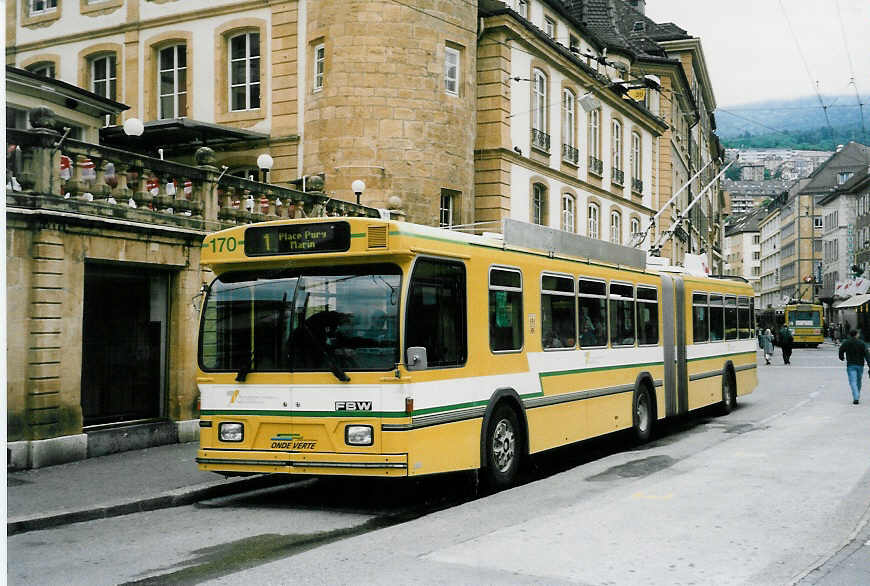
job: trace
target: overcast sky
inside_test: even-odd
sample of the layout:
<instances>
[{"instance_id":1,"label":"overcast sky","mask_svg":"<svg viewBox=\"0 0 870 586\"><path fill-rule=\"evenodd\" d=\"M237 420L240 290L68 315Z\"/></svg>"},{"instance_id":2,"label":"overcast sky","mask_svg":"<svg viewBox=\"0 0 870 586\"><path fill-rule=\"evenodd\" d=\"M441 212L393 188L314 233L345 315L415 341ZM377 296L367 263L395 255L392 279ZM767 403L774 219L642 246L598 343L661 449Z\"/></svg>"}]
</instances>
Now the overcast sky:
<instances>
[{"instance_id":1,"label":"overcast sky","mask_svg":"<svg viewBox=\"0 0 870 586\"><path fill-rule=\"evenodd\" d=\"M696 37L700 37L718 106L725 107L771 99L787 99L814 95L816 81L823 98L832 95L850 95L855 105L855 89L849 83L853 75L862 101L867 103L870 90L870 0L729 0L725 2L706 0L646 0L646 15L656 22L672 22Z\"/></svg>"}]
</instances>

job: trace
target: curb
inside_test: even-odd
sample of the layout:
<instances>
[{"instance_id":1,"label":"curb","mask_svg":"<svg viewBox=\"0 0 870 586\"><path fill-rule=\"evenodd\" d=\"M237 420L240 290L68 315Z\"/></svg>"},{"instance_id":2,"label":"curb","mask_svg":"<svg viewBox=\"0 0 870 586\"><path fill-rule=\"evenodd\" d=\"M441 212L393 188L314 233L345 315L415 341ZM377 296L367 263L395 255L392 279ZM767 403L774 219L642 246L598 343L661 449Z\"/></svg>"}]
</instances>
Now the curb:
<instances>
[{"instance_id":1,"label":"curb","mask_svg":"<svg viewBox=\"0 0 870 586\"><path fill-rule=\"evenodd\" d=\"M21 516L7 520L7 536L66 525L74 523L114 517L135 513L188 505L203 500L231 495L246 491L269 487L288 482L288 478L282 475L258 475L217 483L202 484L173 490L151 497L131 499L104 505L97 505L81 510L52 513L45 515Z\"/></svg>"}]
</instances>

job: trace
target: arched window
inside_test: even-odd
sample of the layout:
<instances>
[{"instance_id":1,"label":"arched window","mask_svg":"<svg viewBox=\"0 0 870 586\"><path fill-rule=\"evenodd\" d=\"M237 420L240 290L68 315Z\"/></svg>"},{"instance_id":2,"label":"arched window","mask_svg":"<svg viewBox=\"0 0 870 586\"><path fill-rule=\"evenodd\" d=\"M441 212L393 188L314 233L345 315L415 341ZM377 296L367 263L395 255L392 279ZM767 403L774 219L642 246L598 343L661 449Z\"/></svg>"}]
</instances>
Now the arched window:
<instances>
[{"instance_id":1,"label":"arched window","mask_svg":"<svg viewBox=\"0 0 870 586\"><path fill-rule=\"evenodd\" d=\"M612 120L611 139L612 171L611 180L618 185L624 185L624 175L622 157L623 153L622 146L622 124L616 119Z\"/></svg>"},{"instance_id":2,"label":"arched window","mask_svg":"<svg viewBox=\"0 0 870 586\"><path fill-rule=\"evenodd\" d=\"M600 210L598 205L594 203L590 203L587 208L587 235L592 238L599 238L599 232Z\"/></svg>"},{"instance_id":3,"label":"arched window","mask_svg":"<svg viewBox=\"0 0 870 586\"><path fill-rule=\"evenodd\" d=\"M612 211L610 217L610 241L617 244L622 244L621 233L621 214L617 211Z\"/></svg>"},{"instance_id":4,"label":"arched window","mask_svg":"<svg viewBox=\"0 0 870 586\"><path fill-rule=\"evenodd\" d=\"M572 195L565 193L562 197L561 220L561 230L574 233L576 229L575 220L575 214L576 204L575 199Z\"/></svg>"},{"instance_id":5,"label":"arched window","mask_svg":"<svg viewBox=\"0 0 870 586\"><path fill-rule=\"evenodd\" d=\"M547 207L546 197L547 187L540 183L535 183L533 186L533 190L531 206L531 220L533 224L546 225L546 205Z\"/></svg>"},{"instance_id":6,"label":"arched window","mask_svg":"<svg viewBox=\"0 0 870 586\"><path fill-rule=\"evenodd\" d=\"M633 191L642 192L643 188L641 158L641 138L639 134L635 132L632 132L631 137L632 146L631 147L631 165L632 181L631 186Z\"/></svg>"},{"instance_id":7,"label":"arched window","mask_svg":"<svg viewBox=\"0 0 870 586\"><path fill-rule=\"evenodd\" d=\"M562 106L563 112L562 123L563 160L577 164L577 155L575 129L576 129L576 101L574 93L568 89L563 89Z\"/></svg>"},{"instance_id":8,"label":"arched window","mask_svg":"<svg viewBox=\"0 0 870 586\"><path fill-rule=\"evenodd\" d=\"M158 53L158 119L167 119L187 116L187 53L185 44L175 44L160 49Z\"/></svg>"},{"instance_id":9,"label":"arched window","mask_svg":"<svg viewBox=\"0 0 870 586\"><path fill-rule=\"evenodd\" d=\"M612 122L611 145L612 149L612 165L614 169L622 169L622 127L620 122L614 119Z\"/></svg>"},{"instance_id":10,"label":"arched window","mask_svg":"<svg viewBox=\"0 0 870 586\"><path fill-rule=\"evenodd\" d=\"M631 218L630 223L630 233L633 239L636 234L640 234L641 230L640 225L640 220L637 218Z\"/></svg>"},{"instance_id":11,"label":"arched window","mask_svg":"<svg viewBox=\"0 0 870 586\"><path fill-rule=\"evenodd\" d=\"M50 61L42 61L30 65L26 67L26 70L35 75L53 79L56 77L56 68L54 63Z\"/></svg>"},{"instance_id":12,"label":"arched window","mask_svg":"<svg viewBox=\"0 0 870 586\"><path fill-rule=\"evenodd\" d=\"M92 92L98 95L109 99L116 100L116 87L117 83L116 68L116 58L115 54L104 54L90 58L89 62L90 78L90 88Z\"/></svg>"},{"instance_id":13,"label":"arched window","mask_svg":"<svg viewBox=\"0 0 870 586\"><path fill-rule=\"evenodd\" d=\"M600 144L600 109L594 109L588 113L588 131L589 171L600 176L602 172L603 167L601 159Z\"/></svg>"},{"instance_id":14,"label":"arched window","mask_svg":"<svg viewBox=\"0 0 870 586\"><path fill-rule=\"evenodd\" d=\"M533 73L532 104L532 146L545 151L549 151L548 117L547 78L545 74L539 69L535 69Z\"/></svg>"},{"instance_id":15,"label":"arched window","mask_svg":"<svg viewBox=\"0 0 870 586\"><path fill-rule=\"evenodd\" d=\"M229 102L231 111L240 111L260 108L260 34L256 32L246 32L229 38L228 80Z\"/></svg>"}]
</instances>

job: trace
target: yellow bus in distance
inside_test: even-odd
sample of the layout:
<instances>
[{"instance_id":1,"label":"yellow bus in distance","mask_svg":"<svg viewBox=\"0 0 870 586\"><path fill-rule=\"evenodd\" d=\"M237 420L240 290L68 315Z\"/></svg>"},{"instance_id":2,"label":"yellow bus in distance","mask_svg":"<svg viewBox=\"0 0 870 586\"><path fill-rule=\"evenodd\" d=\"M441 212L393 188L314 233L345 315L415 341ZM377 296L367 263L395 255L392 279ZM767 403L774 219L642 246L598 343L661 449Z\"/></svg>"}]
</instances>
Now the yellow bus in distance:
<instances>
[{"instance_id":1,"label":"yellow bus in distance","mask_svg":"<svg viewBox=\"0 0 870 586\"><path fill-rule=\"evenodd\" d=\"M425 226L368 218L327 218L279 221L236 227L206 236L202 246L202 263L215 271L216 279L206 287L198 340L198 383L201 403L199 468L224 474L271 473L400 477L479 469L494 489L513 484L521 460L531 454L620 430L632 430L638 441L646 441L658 421L713 404L728 412L757 385L752 288L745 283L645 267L645 252L507 219L504 235L472 235Z\"/></svg>"},{"instance_id":2,"label":"yellow bus in distance","mask_svg":"<svg viewBox=\"0 0 870 586\"><path fill-rule=\"evenodd\" d=\"M824 341L824 313L822 305L814 304L790 304L785 306L784 313L785 323L792 332L794 345L816 347Z\"/></svg>"}]
</instances>

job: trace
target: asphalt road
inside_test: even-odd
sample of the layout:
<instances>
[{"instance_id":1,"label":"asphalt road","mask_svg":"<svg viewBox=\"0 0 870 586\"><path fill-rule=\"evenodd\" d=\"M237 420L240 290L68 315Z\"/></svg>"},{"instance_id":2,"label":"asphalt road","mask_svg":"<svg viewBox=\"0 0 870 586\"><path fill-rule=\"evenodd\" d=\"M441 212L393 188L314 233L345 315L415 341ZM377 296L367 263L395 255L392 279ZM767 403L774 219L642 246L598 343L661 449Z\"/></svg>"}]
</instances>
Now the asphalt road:
<instances>
[{"instance_id":1,"label":"asphalt road","mask_svg":"<svg viewBox=\"0 0 870 586\"><path fill-rule=\"evenodd\" d=\"M479 498L468 475L453 475L418 481L308 481L185 507L137 514L12 536L8 540L8 579L10 584L216 583L221 584L480 584L484 583L663 584L750 584L835 583L837 564L861 551L860 531L870 503L870 389L863 404L853 407L844 372L833 346L797 350L787 368L778 356L773 366L759 366L760 387L725 418L702 412L666 425L655 441L637 450L620 435L556 450L535 458L520 487Z\"/></svg>"}]
</instances>

